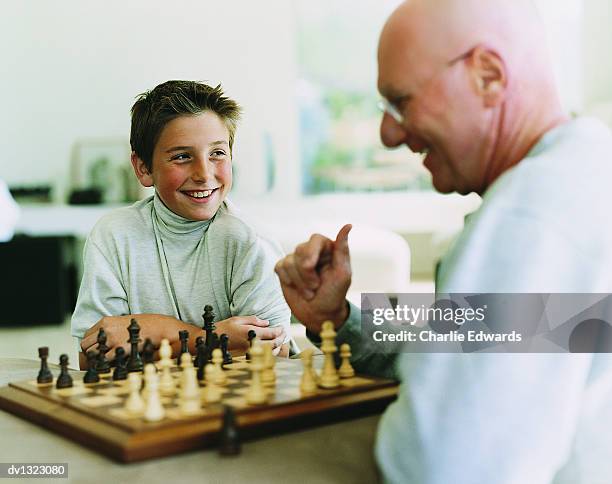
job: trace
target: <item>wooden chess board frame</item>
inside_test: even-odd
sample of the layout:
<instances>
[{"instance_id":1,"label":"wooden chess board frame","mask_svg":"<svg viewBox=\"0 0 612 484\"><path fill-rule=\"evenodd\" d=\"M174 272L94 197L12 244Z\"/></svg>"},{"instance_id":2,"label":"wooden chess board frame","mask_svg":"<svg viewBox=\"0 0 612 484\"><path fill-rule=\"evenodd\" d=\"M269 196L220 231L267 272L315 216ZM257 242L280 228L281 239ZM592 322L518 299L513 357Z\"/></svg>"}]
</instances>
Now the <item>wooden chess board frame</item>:
<instances>
[{"instance_id":1,"label":"wooden chess board frame","mask_svg":"<svg viewBox=\"0 0 612 484\"><path fill-rule=\"evenodd\" d=\"M38 385L35 379L12 383L0 389L0 408L60 434L121 462L132 462L170 455L214 445L222 426L224 404L231 404L234 408L240 438L249 438L339 421L380 412L397 397L398 385L395 381L357 375L349 379L341 379L341 387L332 390L319 389L315 395L304 397L298 394L302 366L299 360L277 359L277 379L275 392L271 392L268 403L256 406L242 405L240 399L248 385L248 365L243 358L237 358L233 364L227 366L230 379L234 376L233 388L228 389L233 398L223 397L221 404L205 404L201 414L189 417L177 416L164 418L161 422L149 423L140 418L117 418L127 396L127 386L121 391L122 386L107 379L91 386L82 384L81 378L76 377L73 389L56 390L54 384ZM94 402L97 397L100 404L85 406L84 401ZM323 359L315 357L315 366L320 367ZM108 397L110 404L104 404L104 396ZM178 378L179 371L177 367L173 371Z\"/></svg>"}]
</instances>

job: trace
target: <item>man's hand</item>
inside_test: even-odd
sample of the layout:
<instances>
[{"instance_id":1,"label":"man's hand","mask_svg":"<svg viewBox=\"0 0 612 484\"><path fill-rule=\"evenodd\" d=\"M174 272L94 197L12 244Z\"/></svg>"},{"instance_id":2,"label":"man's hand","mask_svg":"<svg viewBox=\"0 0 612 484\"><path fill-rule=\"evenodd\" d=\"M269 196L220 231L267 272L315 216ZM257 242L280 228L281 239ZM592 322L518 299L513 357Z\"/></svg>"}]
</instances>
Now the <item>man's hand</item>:
<instances>
[{"instance_id":1,"label":"man's hand","mask_svg":"<svg viewBox=\"0 0 612 484\"><path fill-rule=\"evenodd\" d=\"M294 315L312 332L319 333L323 322L330 319L338 329L348 317L348 306L346 300L346 295L351 282L351 269L348 242L348 235L352 226L346 225L338 232L335 242L319 234L313 235L308 241L297 246L294 253L288 255L276 264L275 270L279 277L284 296Z\"/></svg>"}]
</instances>

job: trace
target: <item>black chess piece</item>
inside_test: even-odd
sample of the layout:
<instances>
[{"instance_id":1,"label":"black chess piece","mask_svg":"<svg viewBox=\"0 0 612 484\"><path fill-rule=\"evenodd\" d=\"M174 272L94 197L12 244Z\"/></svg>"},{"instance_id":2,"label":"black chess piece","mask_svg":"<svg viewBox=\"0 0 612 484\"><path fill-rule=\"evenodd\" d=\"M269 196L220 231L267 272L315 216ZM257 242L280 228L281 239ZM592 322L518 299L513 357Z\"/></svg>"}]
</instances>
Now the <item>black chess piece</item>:
<instances>
[{"instance_id":1,"label":"black chess piece","mask_svg":"<svg viewBox=\"0 0 612 484\"><path fill-rule=\"evenodd\" d=\"M204 324L203 328L206 334L205 342L206 346L210 347L212 343L212 336L216 328L214 322L215 317L212 306L206 305L204 308L204 312L203 316Z\"/></svg>"},{"instance_id":2,"label":"black chess piece","mask_svg":"<svg viewBox=\"0 0 612 484\"><path fill-rule=\"evenodd\" d=\"M126 380L128 375L127 362L127 356L125 351L123 347L118 347L115 352L115 369L113 373L112 379L115 381Z\"/></svg>"},{"instance_id":3,"label":"black chess piece","mask_svg":"<svg viewBox=\"0 0 612 484\"><path fill-rule=\"evenodd\" d=\"M223 365L228 365L232 363L232 356L228 349L229 343L229 336L225 333L221 335L220 340L220 347L222 351L223 357Z\"/></svg>"},{"instance_id":4,"label":"black chess piece","mask_svg":"<svg viewBox=\"0 0 612 484\"><path fill-rule=\"evenodd\" d=\"M194 360L194 367L195 367L199 368L200 364L201 355L200 346L204 345L204 339L201 335L196 338L195 344L196 356Z\"/></svg>"},{"instance_id":5,"label":"black chess piece","mask_svg":"<svg viewBox=\"0 0 612 484\"><path fill-rule=\"evenodd\" d=\"M135 319L131 319L130 325L128 326L129 338L128 342L129 342L131 346L129 359L127 365L128 372L143 371L143 364L138 351L138 345L140 341L139 334L141 329Z\"/></svg>"},{"instance_id":6,"label":"black chess piece","mask_svg":"<svg viewBox=\"0 0 612 484\"><path fill-rule=\"evenodd\" d=\"M203 381L205 378L205 368L207 361L208 353L209 355L208 349L204 343L202 343L196 348L197 353L196 357L197 363L197 376L198 380Z\"/></svg>"},{"instance_id":7,"label":"black chess piece","mask_svg":"<svg viewBox=\"0 0 612 484\"><path fill-rule=\"evenodd\" d=\"M212 333L210 344L210 345L207 349L207 363L211 363L212 361L212 354L214 349L220 348L220 341L219 337L216 333Z\"/></svg>"},{"instance_id":8,"label":"black chess piece","mask_svg":"<svg viewBox=\"0 0 612 484\"><path fill-rule=\"evenodd\" d=\"M256 334L255 330L249 330L249 332L247 334L248 341L249 347L246 354L246 360L250 360L250 350L252 346L253 342L253 340L256 338Z\"/></svg>"},{"instance_id":9,"label":"black chess piece","mask_svg":"<svg viewBox=\"0 0 612 484\"><path fill-rule=\"evenodd\" d=\"M83 378L83 382L87 384L96 383L100 381L100 377L96 368L97 364L98 356L97 351L91 350L86 353L88 364L88 368Z\"/></svg>"},{"instance_id":10,"label":"black chess piece","mask_svg":"<svg viewBox=\"0 0 612 484\"><path fill-rule=\"evenodd\" d=\"M232 456L240 454L241 450L241 445L238 432L234 411L231 406L225 405L224 408L223 425L220 436L219 449L219 453L224 456Z\"/></svg>"},{"instance_id":11,"label":"black chess piece","mask_svg":"<svg viewBox=\"0 0 612 484\"><path fill-rule=\"evenodd\" d=\"M45 384L53 382L53 376L50 370L49 371L47 360L49 352L49 347L38 347L38 352L41 363L40 369L37 378L37 382L40 384Z\"/></svg>"},{"instance_id":12,"label":"black chess piece","mask_svg":"<svg viewBox=\"0 0 612 484\"><path fill-rule=\"evenodd\" d=\"M106 358L106 354L110 348L106 345L107 337L104 329L100 328L97 338L97 342L98 344L97 349L98 353L97 354L96 371L100 374L105 374L111 372L110 366L110 362Z\"/></svg>"},{"instance_id":13,"label":"black chess piece","mask_svg":"<svg viewBox=\"0 0 612 484\"><path fill-rule=\"evenodd\" d=\"M150 338L146 338L143 348L142 355L143 365L155 362L154 361L155 346Z\"/></svg>"},{"instance_id":14,"label":"black chess piece","mask_svg":"<svg viewBox=\"0 0 612 484\"><path fill-rule=\"evenodd\" d=\"M56 382L56 388L61 389L65 388L69 388L73 386L73 382L72 378L68 372L68 366L69 362L68 359L68 355L62 354L60 357L60 362L61 370Z\"/></svg>"},{"instance_id":15,"label":"black chess piece","mask_svg":"<svg viewBox=\"0 0 612 484\"><path fill-rule=\"evenodd\" d=\"M181 357L183 353L187 353L189 352L188 348L188 344L189 332L186 330L180 330L179 333L179 338L181 345L180 351L177 360L177 365L180 366L181 361Z\"/></svg>"}]
</instances>

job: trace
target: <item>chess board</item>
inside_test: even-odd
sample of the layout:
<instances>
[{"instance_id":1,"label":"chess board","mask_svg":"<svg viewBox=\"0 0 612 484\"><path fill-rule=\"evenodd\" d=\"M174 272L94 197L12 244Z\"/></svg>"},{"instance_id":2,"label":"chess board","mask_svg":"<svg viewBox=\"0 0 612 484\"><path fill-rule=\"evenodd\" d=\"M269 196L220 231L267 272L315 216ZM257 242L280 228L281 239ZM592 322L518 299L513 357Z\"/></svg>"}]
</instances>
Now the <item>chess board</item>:
<instances>
[{"instance_id":1,"label":"chess board","mask_svg":"<svg viewBox=\"0 0 612 484\"><path fill-rule=\"evenodd\" d=\"M133 418L123 408L129 391L126 381L114 382L109 375L93 385L84 385L81 376L74 375L74 387L57 390L54 384L41 385L36 382L36 374L31 380L12 383L0 389L0 408L61 434L119 461L131 462L174 454L215 444L222 425L223 405L234 407L238 428L241 436L249 438L346 419L381 411L397 396L397 382L358 375L340 381L340 387L333 389L318 389L316 394L305 397L301 395L299 387L303 367L299 360L276 358L276 386L267 388L268 400L263 405L250 405L245 401L250 379L249 363L242 356L226 367L227 385L222 388L222 401L218 404L204 404L204 386L201 382L202 408L199 414L187 417L181 415L175 397L161 397L167 415L162 421L151 423L139 417ZM314 367L320 369L324 358L314 357ZM172 368L173 377L178 380L180 368Z\"/></svg>"}]
</instances>

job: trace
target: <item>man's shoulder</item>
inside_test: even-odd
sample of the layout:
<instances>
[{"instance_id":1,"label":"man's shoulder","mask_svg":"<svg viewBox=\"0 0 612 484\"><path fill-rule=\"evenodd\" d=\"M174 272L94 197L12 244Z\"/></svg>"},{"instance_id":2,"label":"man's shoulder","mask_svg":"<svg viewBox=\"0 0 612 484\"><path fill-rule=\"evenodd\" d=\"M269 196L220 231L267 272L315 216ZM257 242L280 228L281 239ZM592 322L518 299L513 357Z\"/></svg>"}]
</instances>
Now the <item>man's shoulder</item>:
<instances>
[{"instance_id":1,"label":"man's shoulder","mask_svg":"<svg viewBox=\"0 0 612 484\"><path fill-rule=\"evenodd\" d=\"M484 195L483 206L487 207L504 208L508 211L514 212L519 211L534 217L547 217L561 209L579 211L591 205L593 198L600 196L612 202L612 191L608 190L609 182L612 177L612 133L602 122L591 118L577 118L546 134L526 158L502 175Z\"/></svg>"}]
</instances>

